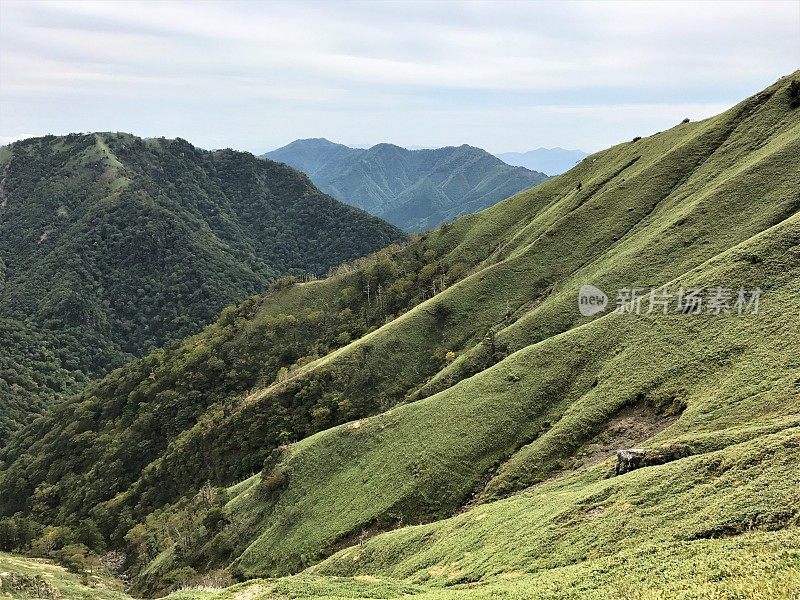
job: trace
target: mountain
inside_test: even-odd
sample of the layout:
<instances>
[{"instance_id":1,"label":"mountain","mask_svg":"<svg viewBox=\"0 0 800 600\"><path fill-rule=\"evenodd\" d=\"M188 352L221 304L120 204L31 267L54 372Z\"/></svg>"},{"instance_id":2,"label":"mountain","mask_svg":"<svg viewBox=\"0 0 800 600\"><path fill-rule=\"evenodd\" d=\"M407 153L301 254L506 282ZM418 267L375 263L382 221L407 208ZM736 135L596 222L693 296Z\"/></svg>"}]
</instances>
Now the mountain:
<instances>
[{"instance_id":1,"label":"mountain","mask_svg":"<svg viewBox=\"0 0 800 600\"><path fill-rule=\"evenodd\" d=\"M572 168L589 155L581 150L567 150L560 148L539 148L524 153L514 152L501 153L496 155L500 159L510 165L524 167L528 169L541 172L551 176L558 175L567 171Z\"/></svg>"},{"instance_id":2,"label":"mountain","mask_svg":"<svg viewBox=\"0 0 800 600\"><path fill-rule=\"evenodd\" d=\"M224 308L266 288L281 275L324 274L334 266L404 238L402 233L392 226L320 193L304 175L280 164L229 150L207 153L182 140L142 139L123 134L100 133L27 139L0 149L0 282L0 339L4 348L0 362L0 441L54 398L69 393L89 378L105 373L126 359L196 332Z\"/></svg>"},{"instance_id":3,"label":"mountain","mask_svg":"<svg viewBox=\"0 0 800 600\"><path fill-rule=\"evenodd\" d=\"M614 146L535 188L399 246L382 250L317 282L279 286L224 313L200 334L116 370L18 433L4 452L0 496L1 527L61 525L41 532L52 555L71 538L126 550L133 592L150 594L214 580L261 578L223 592L182 590L172 598L281 597L561 598L658 597L788 597L797 584L800 436L800 171L799 71L715 117ZM41 548L32 534L11 549Z\"/></svg>"},{"instance_id":4,"label":"mountain","mask_svg":"<svg viewBox=\"0 0 800 600\"><path fill-rule=\"evenodd\" d=\"M263 157L290 165L306 173L320 189L338 199L382 218L407 231L420 231L430 229L462 215L477 212L521 191L541 183L547 176L521 168L512 168L481 149L465 145L435 149L410 150L389 144L379 144L367 149L352 148L323 139L297 140L286 146L267 153Z\"/></svg>"}]
</instances>

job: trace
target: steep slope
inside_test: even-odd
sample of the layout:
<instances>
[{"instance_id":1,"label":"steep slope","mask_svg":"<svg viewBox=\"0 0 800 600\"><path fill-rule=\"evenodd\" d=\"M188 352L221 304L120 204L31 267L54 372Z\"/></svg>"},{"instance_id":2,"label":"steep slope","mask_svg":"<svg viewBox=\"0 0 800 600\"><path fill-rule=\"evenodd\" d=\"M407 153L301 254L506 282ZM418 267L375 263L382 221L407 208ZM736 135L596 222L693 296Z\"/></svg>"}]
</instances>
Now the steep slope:
<instances>
[{"instance_id":1,"label":"steep slope","mask_svg":"<svg viewBox=\"0 0 800 600\"><path fill-rule=\"evenodd\" d=\"M176 570L225 568L242 577L287 575L311 567L302 577L280 580L275 590L315 596L401 592L404 586L429 597L483 593L485 597L605 597L624 585L670 595L738 589L741 596L782 597L796 584L800 425L800 365L797 354L800 303L800 111L791 107L789 82L798 72L718 116L596 153L562 176L321 281L280 289L244 305L178 348L157 353L122 369L15 438L0 478L0 509L5 515L21 510L46 521L72 523L91 515L111 539L137 557L137 589L158 591ZM581 316L575 299L587 282L608 292L612 309L619 289L642 288L686 288L729 288L731 310L688 315L682 312ZM647 467L615 475L616 449L642 447ZM735 310L737 291L762 289L760 311ZM739 565L749 557L767 563L764 571ZM367 589L372 578L384 579L391 590ZM166 524L182 524L191 534L176 536ZM209 494L201 484L223 485L241 482Z\"/></svg>"},{"instance_id":2,"label":"steep slope","mask_svg":"<svg viewBox=\"0 0 800 600\"><path fill-rule=\"evenodd\" d=\"M322 139L299 140L262 156L294 166L306 173L322 190L338 199L385 219L408 231L419 231L433 228L462 215L479 211L522 190L532 187L545 179L545 175L522 168L512 168L483 150L466 145L429 150L409 150L390 144L379 144L368 149L354 149Z\"/></svg>"},{"instance_id":3,"label":"steep slope","mask_svg":"<svg viewBox=\"0 0 800 600\"><path fill-rule=\"evenodd\" d=\"M216 316L223 307L264 289L280 275L308 273L323 275L330 268L403 238L398 229L321 194L303 175L283 165L233 151L206 152L180 140L144 140L125 134L91 134L29 139L2 149L0 260L4 283L0 295L0 332L6 351L0 363L3 420L0 441L25 418L25 404L34 409L86 380L119 365L124 356L135 355L193 333Z\"/></svg>"},{"instance_id":4,"label":"steep slope","mask_svg":"<svg viewBox=\"0 0 800 600\"><path fill-rule=\"evenodd\" d=\"M499 158L510 165L524 167L531 170L541 172L551 176L558 175L567 171L572 168L589 154L580 150L567 150L560 148L538 148L538 149L525 152L511 152L495 154Z\"/></svg>"}]
</instances>

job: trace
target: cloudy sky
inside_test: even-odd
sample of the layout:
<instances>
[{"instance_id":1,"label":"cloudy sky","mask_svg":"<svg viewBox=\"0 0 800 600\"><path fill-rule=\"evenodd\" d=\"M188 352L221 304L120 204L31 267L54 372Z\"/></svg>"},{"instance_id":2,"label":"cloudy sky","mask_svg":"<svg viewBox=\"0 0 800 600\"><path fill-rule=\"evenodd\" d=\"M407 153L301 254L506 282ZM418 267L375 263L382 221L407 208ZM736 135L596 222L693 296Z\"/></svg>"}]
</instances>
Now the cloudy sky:
<instances>
[{"instance_id":1,"label":"cloudy sky","mask_svg":"<svg viewBox=\"0 0 800 600\"><path fill-rule=\"evenodd\" d=\"M180 136L204 148L232 147L261 153L302 137L323 137L357 146L386 141L408 146L437 146L469 143L496 152L556 146L594 151L614 143L668 128L685 117L696 119L713 115L800 67L800 2L594 3L502 2L460 3L240 2L19 2L0 0L0 144L23 136L82 131L128 131L143 136Z\"/></svg>"}]
</instances>

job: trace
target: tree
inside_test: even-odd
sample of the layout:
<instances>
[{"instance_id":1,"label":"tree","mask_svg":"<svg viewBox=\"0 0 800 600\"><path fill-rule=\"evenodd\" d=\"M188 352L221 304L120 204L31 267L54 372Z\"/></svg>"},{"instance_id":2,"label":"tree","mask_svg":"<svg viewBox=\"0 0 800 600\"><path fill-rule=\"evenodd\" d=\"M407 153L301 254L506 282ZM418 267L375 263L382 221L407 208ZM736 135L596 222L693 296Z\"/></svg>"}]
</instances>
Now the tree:
<instances>
[{"instance_id":1,"label":"tree","mask_svg":"<svg viewBox=\"0 0 800 600\"><path fill-rule=\"evenodd\" d=\"M91 519L82 520L77 528L76 533L77 541L83 544L88 548L94 551L102 551L105 547L105 539L95 521Z\"/></svg>"},{"instance_id":2,"label":"tree","mask_svg":"<svg viewBox=\"0 0 800 600\"><path fill-rule=\"evenodd\" d=\"M0 550L10 552L17 549L19 542L17 527L17 525L13 518L4 518L0 520Z\"/></svg>"},{"instance_id":3,"label":"tree","mask_svg":"<svg viewBox=\"0 0 800 600\"><path fill-rule=\"evenodd\" d=\"M800 83L796 80L792 80L788 87L788 91L789 101L790 108L794 109L800 106Z\"/></svg>"},{"instance_id":4,"label":"tree","mask_svg":"<svg viewBox=\"0 0 800 600\"><path fill-rule=\"evenodd\" d=\"M218 533L226 524L228 521L224 508L219 506L212 506L203 518L203 524L207 531L212 534Z\"/></svg>"}]
</instances>

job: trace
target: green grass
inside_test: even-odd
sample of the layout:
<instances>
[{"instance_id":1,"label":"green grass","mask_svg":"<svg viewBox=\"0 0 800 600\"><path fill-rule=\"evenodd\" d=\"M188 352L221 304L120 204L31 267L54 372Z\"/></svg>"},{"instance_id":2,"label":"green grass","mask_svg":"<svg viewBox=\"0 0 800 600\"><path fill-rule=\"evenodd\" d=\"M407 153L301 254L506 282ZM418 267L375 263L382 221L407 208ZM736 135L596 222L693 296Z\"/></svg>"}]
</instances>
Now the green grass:
<instances>
[{"instance_id":1,"label":"green grass","mask_svg":"<svg viewBox=\"0 0 800 600\"><path fill-rule=\"evenodd\" d=\"M0 165L4 165L8 160L11 157L12 153L8 146L0 146Z\"/></svg>"},{"instance_id":2,"label":"green grass","mask_svg":"<svg viewBox=\"0 0 800 600\"><path fill-rule=\"evenodd\" d=\"M758 427L787 428L798 423L800 408L795 383L800 377L798 365L787 359L797 344L796 323L783 317L798 310L796 283L790 283L765 295L763 314L756 319L677 316L660 319L635 319L612 315L520 351L494 367L439 394L364 421L357 429L351 424L313 436L296 445L288 462L291 472L289 486L270 516L266 530L241 557L239 564L249 576L265 572L289 572L305 561L316 559L315 549L330 547L343 537L377 522L390 529L415 518L437 518L454 510L483 475L496 462L504 463L484 494L489 498L516 491L548 476L619 409L642 394L655 404L677 395L689 405L680 420L652 443L659 445L678 442L695 447L697 452L763 433ZM781 261L773 267L776 272L799 273ZM773 249L776 256L786 254L786 244ZM788 243L798 231L794 226L786 235ZM251 505L260 506L257 496L251 495ZM714 491L724 497L725 489Z\"/></svg>"},{"instance_id":3,"label":"green grass","mask_svg":"<svg viewBox=\"0 0 800 600\"><path fill-rule=\"evenodd\" d=\"M433 564L427 570L431 578L440 580L437 584L414 585L383 577L338 578L304 574L275 580L256 580L218 591L182 591L169 595L168 600L244 600L375 598L413 597L422 600L497 599L516 600L604 600L615 597L621 600L730 599L772 600L797 598L800 588L800 533L795 528L777 532L744 534L735 538L711 539L663 544L648 543L607 557L594 557L565 566L531 572L509 569L478 582L460 583L460 564Z\"/></svg>"},{"instance_id":4,"label":"green grass","mask_svg":"<svg viewBox=\"0 0 800 600\"><path fill-rule=\"evenodd\" d=\"M62 567L51 562L39 559L29 558L4 553L0 553L0 598L6 598L25 599L52 596L40 596L22 591L13 589L10 580L12 573L30 578L38 577L47 584L49 589L55 588L63 600L132 600L130 596L124 593L122 583L110 576L98 575L90 575L87 586L82 582L79 576L66 570Z\"/></svg>"}]
</instances>

